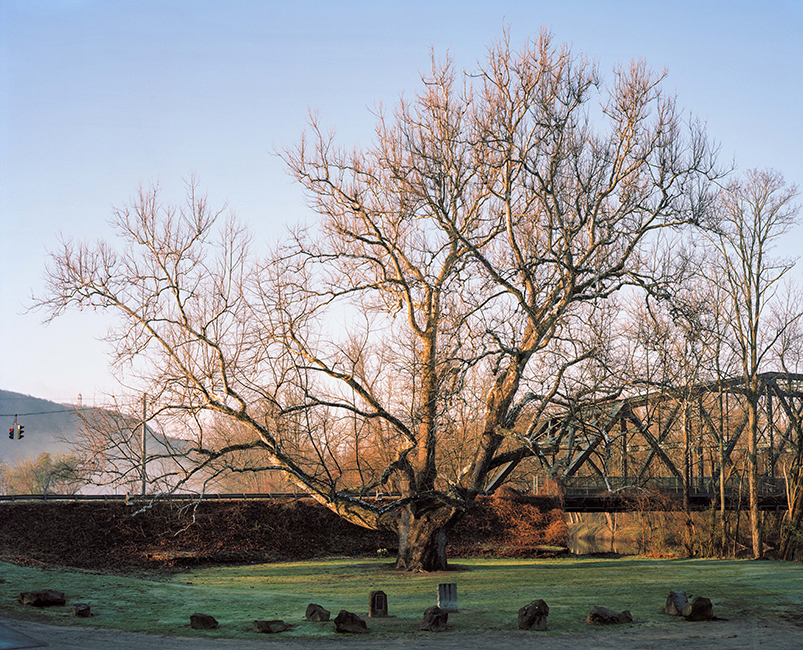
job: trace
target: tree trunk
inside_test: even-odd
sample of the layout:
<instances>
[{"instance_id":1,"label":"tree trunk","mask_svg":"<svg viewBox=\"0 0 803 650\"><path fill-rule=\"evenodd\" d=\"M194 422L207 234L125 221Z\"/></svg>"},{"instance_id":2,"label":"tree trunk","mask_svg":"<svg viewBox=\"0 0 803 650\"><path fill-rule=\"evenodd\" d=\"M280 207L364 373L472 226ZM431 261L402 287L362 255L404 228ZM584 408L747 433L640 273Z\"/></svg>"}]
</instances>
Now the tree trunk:
<instances>
[{"instance_id":1,"label":"tree trunk","mask_svg":"<svg viewBox=\"0 0 803 650\"><path fill-rule=\"evenodd\" d=\"M427 503L412 503L405 507L400 516L398 525L399 547L396 568L401 570L415 572L444 571L448 569L446 552L447 532L457 521L460 511L453 507L435 501Z\"/></svg>"},{"instance_id":2,"label":"tree trunk","mask_svg":"<svg viewBox=\"0 0 803 650\"><path fill-rule=\"evenodd\" d=\"M782 560L794 560L797 554L800 536L799 531L803 517L803 468L797 462L787 477L787 490L788 509L785 514L781 531L781 541L779 553Z\"/></svg>"},{"instance_id":3,"label":"tree trunk","mask_svg":"<svg viewBox=\"0 0 803 650\"><path fill-rule=\"evenodd\" d=\"M751 390L748 396L748 481L750 516L752 547L754 559L761 559L763 554L762 523L758 500L758 466L757 439L758 421L757 404L758 398L755 390Z\"/></svg>"}]
</instances>

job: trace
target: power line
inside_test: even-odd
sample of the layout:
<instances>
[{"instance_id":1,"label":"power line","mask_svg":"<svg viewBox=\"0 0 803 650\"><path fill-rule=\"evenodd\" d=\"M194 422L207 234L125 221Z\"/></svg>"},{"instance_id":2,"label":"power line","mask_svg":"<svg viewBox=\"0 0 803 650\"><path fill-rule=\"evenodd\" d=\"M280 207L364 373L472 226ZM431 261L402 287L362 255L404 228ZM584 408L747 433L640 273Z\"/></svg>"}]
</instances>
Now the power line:
<instances>
[{"instance_id":1,"label":"power line","mask_svg":"<svg viewBox=\"0 0 803 650\"><path fill-rule=\"evenodd\" d=\"M0 417L11 417L15 416L19 417L26 416L30 416L47 414L66 413L73 413L78 409L70 408L71 409L65 408L60 410L55 410L34 412L22 413L14 413L0 414Z\"/></svg>"}]
</instances>

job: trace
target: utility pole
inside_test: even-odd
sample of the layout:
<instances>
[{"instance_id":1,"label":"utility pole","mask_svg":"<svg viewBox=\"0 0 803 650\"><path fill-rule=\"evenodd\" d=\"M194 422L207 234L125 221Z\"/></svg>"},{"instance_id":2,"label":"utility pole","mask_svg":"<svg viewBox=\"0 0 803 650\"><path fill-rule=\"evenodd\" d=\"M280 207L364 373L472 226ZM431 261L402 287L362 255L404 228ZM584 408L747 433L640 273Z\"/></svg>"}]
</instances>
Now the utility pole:
<instances>
[{"instance_id":1,"label":"utility pole","mask_svg":"<svg viewBox=\"0 0 803 650\"><path fill-rule=\"evenodd\" d=\"M141 439L141 496L145 497L146 491L146 481L147 483L146 467L146 394L143 394L142 403Z\"/></svg>"}]
</instances>

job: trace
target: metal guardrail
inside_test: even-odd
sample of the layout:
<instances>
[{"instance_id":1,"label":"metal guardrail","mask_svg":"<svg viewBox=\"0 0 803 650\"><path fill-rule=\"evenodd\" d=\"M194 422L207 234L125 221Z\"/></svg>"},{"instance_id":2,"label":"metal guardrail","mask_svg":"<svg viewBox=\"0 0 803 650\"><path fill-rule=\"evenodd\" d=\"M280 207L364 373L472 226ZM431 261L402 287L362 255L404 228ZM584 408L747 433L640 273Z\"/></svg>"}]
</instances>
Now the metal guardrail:
<instances>
[{"instance_id":1,"label":"metal guardrail","mask_svg":"<svg viewBox=\"0 0 803 650\"><path fill-rule=\"evenodd\" d=\"M309 493L221 493L210 494L176 493L174 494L142 495L127 494L44 494L22 495L0 495L0 502L35 501L148 501L154 500L161 501L223 500L270 500L310 498Z\"/></svg>"},{"instance_id":2,"label":"metal guardrail","mask_svg":"<svg viewBox=\"0 0 803 650\"><path fill-rule=\"evenodd\" d=\"M171 501L280 500L294 500L312 498L308 492L233 493L184 493L136 494L65 494L0 495L0 502L42 502L119 501L138 503L158 501ZM609 484L616 492L611 495L605 482L599 477L578 477L563 486L564 508L568 511L575 510L618 509L617 502L627 503L627 498L618 493L619 489L635 486L620 477L609 477ZM763 477L760 482L759 497L763 509L776 509L786 505L786 485L784 479ZM689 496L697 507L715 502L719 497L718 482L710 477L697 477L690 486ZM648 496L650 492L680 499L684 492L682 481L674 477L652 478L640 486ZM728 506L749 501L745 485L733 481L726 483L725 498ZM365 496L394 499L402 496L397 493L383 493Z\"/></svg>"}]
</instances>

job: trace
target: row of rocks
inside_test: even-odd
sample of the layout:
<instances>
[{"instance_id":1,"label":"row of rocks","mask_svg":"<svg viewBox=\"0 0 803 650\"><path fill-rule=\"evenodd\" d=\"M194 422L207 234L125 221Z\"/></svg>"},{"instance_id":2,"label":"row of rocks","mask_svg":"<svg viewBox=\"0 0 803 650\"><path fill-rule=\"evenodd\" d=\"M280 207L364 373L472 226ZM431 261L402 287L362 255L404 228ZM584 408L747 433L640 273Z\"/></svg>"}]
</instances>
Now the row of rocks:
<instances>
[{"instance_id":1,"label":"row of rocks","mask_svg":"<svg viewBox=\"0 0 803 650\"><path fill-rule=\"evenodd\" d=\"M342 609L334 620L335 626L335 631L339 633L356 633L360 634L368 632L367 625L364 619L353 613ZM312 622L329 622L331 614L330 611L320 605L311 602L306 609L305 619Z\"/></svg>"},{"instance_id":2,"label":"row of rocks","mask_svg":"<svg viewBox=\"0 0 803 650\"><path fill-rule=\"evenodd\" d=\"M663 612L672 616L681 616L690 621L715 620L712 603L709 598L697 597L690 601L685 591L670 591ZM518 627L523 630L546 631L549 608L544 600L537 599L518 610ZM65 593L50 589L20 593L21 603L38 607L61 606L66 604ZM632 623L632 614L627 610L618 612L595 604L586 619L587 624L604 625ZM347 634L364 634L368 632L366 621L353 612L342 609L334 620L335 632ZM432 606L425 610L420 630L439 632L447 629L448 611L438 606ZM278 633L291 630L294 626L278 619L272 620L254 620L252 630L258 633ZM213 616L201 613L193 613L190 618L191 628L201 630L209 630L218 628L218 622ZM306 610L305 619L312 622L329 622L332 613L319 604L310 603ZM73 607L74 615L81 617L92 616L90 605L78 602ZM385 596L383 615L387 615L387 602ZM372 592L371 599L373 604L375 593L381 593L384 598L384 592Z\"/></svg>"},{"instance_id":3,"label":"row of rocks","mask_svg":"<svg viewBox=\"0 0 803 650\"><path fill-rule=\"evenodd\" d=\"M295 627L279 619L272 620L254 620L252 626L252 631L259 633L280 633L291 629ZM200 630L210 630L217 629L219 625L218 621L212 616L204 613L195 613L190 616L191 629Z\"/></svg>"},{"instance_id":4,"label":"row of rocks","mask_svg":"<svg viewBox=\"0 0 803 650\"><path fill-rule=\"evenodd\" d=\"M664 611L668 615L684 617L687 621L695 621L716 620L710 599L703 597L696 597L690 602L685 591L671 591L665 604ZM518 629L528 630L543 631L547 629L547 617L549 613L549 608L545 601L538 599L518 610ZM618 612L595 604L585 620L587 624L604 625L632 623L632 616L629 610Z\"/></svg>"},{"instance_id":5,"label":"row of rocks","mask_svg":"<svg viewBox=\"0 0 803 650\"><path fill-rule=\"evenodd\" d=\"M535 631L547 631L547 617L549 613L549 606L541 599L537 599L518 610L518 625L519 629ZM586 619L587 624L603 625L631 623L633 618L628 610L618 612L595 604Z\"/></svg>"},{"instance_id":6,"label":"row of rocks","mask_svg":"<svg viewBox=\"0 0 803 650\"><path fill-rule=\"evenodd\" d=\"M65 593L51 589L45 589L43 590L23 592L18 596L21 603L37 607L65 606L66 602ZM73 612L75 616L80 617L87 618L92 616L90 605L85 603L77 603L73 605Z\"/></svg>"},{"instance_id":7,"label":"row of rocks","mask_svg":"<svg viewBox=\"0 0 803 650\"><path fill-rule=\"evenodd\" d=\"M352 612L342 609L334 619L335 631L342 634L368 634L368 627L364 619ZM420 629L428 631L442 631L446 630L449 613L437 606L432 606L425 611L423 621ZM281 620L257 621L253 623L252 631L260 633L279 633L294 628ZM196 613L191 616L191 628L201 630L217 629L218 623L214 617L208 614ZM313 603L308 605L305 618L310 621L317 622L326 622L330 620L331 613L320 605Z\"/></svg>"},{"instance_id":8,"label":"row of rocks","mask_svg":"<svg viewBox=\"0 0 803 650\"><path fill-rule=\"evenodd\" d=\"M360 616L342 609L334 620L336 633L345 633L362 634L368 632L366 623ZM253 632L274 634L289 630L295 627L279 619L272 620L254 620L252 627ZM217 629L218 621L211 615L200 613L194 613L190 618L192 629L205 630ZM328 610L319 605L312 603L307 606L305 618L310 621L317 622L329 622L331 614Z\"/></svg>"},{"instance_id":9,"label":"row of rocks","mask_svg":"<svg viewBox=\"0 0 803 650\"><path fill-rule=\"evenodd\" d=\"M664 609L664 613L673 616L681 616L690 621L695 621L714 620L713 606L709 598L701 597L696 597L689 602L686 591L671 591L668 597Z\"/></svg>"},{"instance_id":10,"label":"row of rocks","mask_svg":"<svg viewBox=\"0 0 803 650\"><path fill-rule=\"evenodd\" d=\"M336 633L353 633L362 634L368 632L367 624L360 616L342 609L334 620ZM443 631L447 629L448 612L438 606L431 606L424 611L423 618L420 629L426 631ZM309 621L316 622L325 622L330 620L331 613L319 604L309 603L304 617Z\"/></svg>"}]
</instances>

